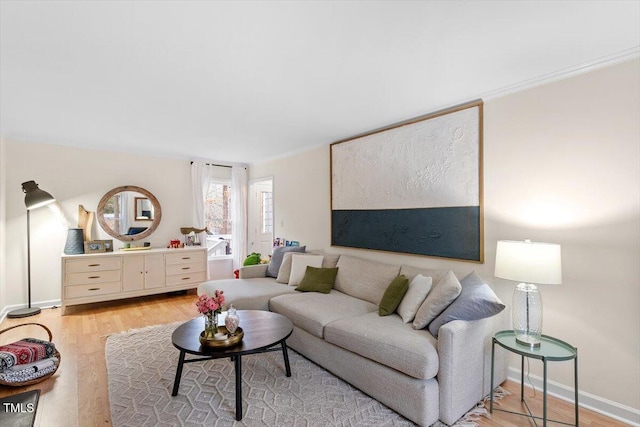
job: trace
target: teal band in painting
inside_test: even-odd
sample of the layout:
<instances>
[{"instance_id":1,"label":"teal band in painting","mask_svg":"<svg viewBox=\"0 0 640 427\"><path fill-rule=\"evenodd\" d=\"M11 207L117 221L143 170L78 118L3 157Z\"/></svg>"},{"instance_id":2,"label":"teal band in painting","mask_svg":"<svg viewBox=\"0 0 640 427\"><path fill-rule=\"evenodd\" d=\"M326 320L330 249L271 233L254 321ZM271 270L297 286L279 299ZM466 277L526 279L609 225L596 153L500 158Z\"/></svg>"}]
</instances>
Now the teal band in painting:
<instances>
[{"instance_id":1,"label":"teal band in painting","mask_svg":"<svg viewBox=\"0 0 640 427\"><path fill-rule=\"evenodd\" d=\"M476 261L480 261L480 208L476 206L468 207L430 208L387 210L332 210L332 245L367 249L371 249Z\"/></svg>"}]
</instances>

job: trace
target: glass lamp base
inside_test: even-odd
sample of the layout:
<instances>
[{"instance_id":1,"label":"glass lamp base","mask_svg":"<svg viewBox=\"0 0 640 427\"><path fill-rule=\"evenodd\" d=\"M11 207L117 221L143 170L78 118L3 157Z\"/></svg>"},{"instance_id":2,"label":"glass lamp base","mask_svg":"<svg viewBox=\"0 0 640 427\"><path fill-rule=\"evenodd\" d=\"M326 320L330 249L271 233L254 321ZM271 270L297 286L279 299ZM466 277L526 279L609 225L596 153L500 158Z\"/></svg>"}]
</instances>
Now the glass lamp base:
<instances>
[{"instance_id":1,"label":"glass lamp base","mask_svg":"<svg viewBox=\"0 0 640 427\"><path fill-rule=\"evenodd\" d=\"M535 348L540 347L540 341L538 336L526 335L521 335L516 332L516 341L517 343L531 348Z\"/></svg>"},{"instance_id":2,"label":"glass lamp base","mask_svg":"<svg viewBox=\"0 0 640 427\"><path fill-rule=\"evenodd\" d=\"M542 320L543 316L541 295L536 286L531 284L520 283L514 291L512 309L512 323L517 343L530 347L539 347L542 328Z\"/></svg>"}]
</instances>

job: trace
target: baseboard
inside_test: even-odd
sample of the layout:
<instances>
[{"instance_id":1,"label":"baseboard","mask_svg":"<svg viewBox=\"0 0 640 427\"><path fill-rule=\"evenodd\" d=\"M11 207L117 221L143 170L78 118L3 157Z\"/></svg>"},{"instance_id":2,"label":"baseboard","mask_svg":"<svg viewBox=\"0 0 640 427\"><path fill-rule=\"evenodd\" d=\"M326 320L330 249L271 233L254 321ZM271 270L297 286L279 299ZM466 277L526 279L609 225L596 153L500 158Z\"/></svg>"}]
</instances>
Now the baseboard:
<instances>
[{"instance_id":1,"label":"baseboard","mask_svg":"<svg viewBox=\"0 0 640 427\"><path fill-rule=\"evenodd\" d=\"M61 299L56 299L58 300L43 301L31 304L32 306L42 308L40 309L56 308L60 307L61 303ZM9 306L5 306L0 312L0 323L6 319L7 314L11 311L16 309L25 308L25 305L13 305Z\"/></svg>"},{"instance_id":2,"label":"baseboard","mask_svg":"<svg viewBox=\"0 0 640 427\"><path fill-rule=\"evenodd\" d=\"M592 394L583 391L579 391L579 406L628 424L635 427L640 427L640 410L626 406ZM550 380L547 380L548 394L560 399L573 403L574 401L574 389ZM508 379L520 385L521 371L515 368L509 367L508 372ZM541 377L530 374L529 378L537 391L541 393L543 386L543 381ZM525 386L531 389L531 386L525 376Z\"/></svg>"}]
</instances>

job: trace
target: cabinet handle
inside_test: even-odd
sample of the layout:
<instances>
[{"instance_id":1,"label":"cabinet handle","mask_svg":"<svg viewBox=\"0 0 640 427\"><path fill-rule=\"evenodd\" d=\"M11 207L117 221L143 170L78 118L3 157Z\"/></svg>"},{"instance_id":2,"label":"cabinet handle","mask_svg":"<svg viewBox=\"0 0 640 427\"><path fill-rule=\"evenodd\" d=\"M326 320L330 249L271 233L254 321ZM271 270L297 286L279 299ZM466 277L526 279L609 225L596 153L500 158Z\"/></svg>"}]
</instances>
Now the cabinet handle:
<instances>
[{"instance_id":1,"label":"cabinet handle","mask_svg":"<svg viewBox=\"0 0 640 427\"><path fill-rule=\"evenodd\" d=\"M191 259L191 257L182 257L183 260L187 260Z\"/></svg>"},{"instance_id":2,"label":"cabinet handle","mask_svg":"<svg viewBox=\"0 0 640 427\"><path fill-rule=\"evenodd\" d=\"M99 262L98 264L89 264L89 267L95 267L100 266Z\"/></svg>"},{"instance_id":3,"label":"cabinet handle","mask_svg":"<svg viewBox=\"0 0 640 427\"><path fill-rule=\"evenodd\" d=\"M87 290L92 291L96 291L101 289L99 288L90 288Z\"/></svg>"},{"instance_id":4,"label":"cabinet handle","mask_svg":"<svg viewBox=\"0 0 640 427\"><path fill-rule=\"evenodd\" d=\"M87 278L92 279L97 279L101 277L99 276L90 276Z\"/></svg>"},{"instance_id":5,"label":"cabinet handle","mask_svg":"<svg viewBox=\"0 0 640 427\"><path fill-rule=\"evenodd\" d=\"M188 280L190 280L190 277L186 277L182 278L183 281Z\"/></svg>"},{"instance_id":6,"label":"cabinet handle","mask_svg":"<svg viewBox=\"0 0 640 427\"><path fill-rule=\"evenodd\" d=\"M182 270L188 270L191 268L189 267L183 267Z\"/></svg>"}]
</instances>

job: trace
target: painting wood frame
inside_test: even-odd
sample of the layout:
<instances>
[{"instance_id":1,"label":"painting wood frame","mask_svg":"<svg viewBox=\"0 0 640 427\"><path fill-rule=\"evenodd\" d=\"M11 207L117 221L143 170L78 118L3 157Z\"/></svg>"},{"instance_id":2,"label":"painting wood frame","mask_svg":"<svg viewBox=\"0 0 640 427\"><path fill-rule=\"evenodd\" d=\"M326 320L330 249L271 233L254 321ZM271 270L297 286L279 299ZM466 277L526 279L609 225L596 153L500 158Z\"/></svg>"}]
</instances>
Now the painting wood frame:
<instances>
[{"instance_id":1,"label":"painting wood frame","mask_svg":"<svg viewBox=\"0 0 640 427\"><path fill-rule=\"evenodd\" d=\"M483 165L483 100L476 101L433 113L332 143L330 147L331 213L331 246L338 246L422 255L482 263L484 258Z\"/></svg>"}]
</instances>

